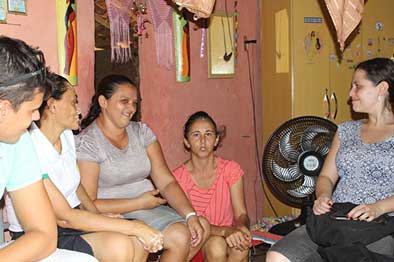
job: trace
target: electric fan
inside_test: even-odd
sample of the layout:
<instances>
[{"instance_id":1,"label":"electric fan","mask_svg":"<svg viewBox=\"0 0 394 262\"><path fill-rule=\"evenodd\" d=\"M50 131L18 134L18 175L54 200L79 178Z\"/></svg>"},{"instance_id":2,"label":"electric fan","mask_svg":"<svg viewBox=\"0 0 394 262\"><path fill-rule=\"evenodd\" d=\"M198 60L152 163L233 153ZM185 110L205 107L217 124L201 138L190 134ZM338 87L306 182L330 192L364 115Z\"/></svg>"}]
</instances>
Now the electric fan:
<instances>
[{"instance_id":1,"label":"electric fan","mask_svg":"<svg viewBox=\"0 0 394 262\"><path fill-rule=\"evenodd\" d=\"M329 120L320 117L312 116L302 116L287 121L274 131L267 143L264 150L262 165L265 179L269 187L275 196L281 201L293 207L301 208L301 213L299 217L294 220L278 224L270 229L270 232L281 235L285 235L297 227L305 223L308 208L312 206L314 195L316 181L330 148L331 142L336 132L337 126Z\"/></svg>"}]
</instances>

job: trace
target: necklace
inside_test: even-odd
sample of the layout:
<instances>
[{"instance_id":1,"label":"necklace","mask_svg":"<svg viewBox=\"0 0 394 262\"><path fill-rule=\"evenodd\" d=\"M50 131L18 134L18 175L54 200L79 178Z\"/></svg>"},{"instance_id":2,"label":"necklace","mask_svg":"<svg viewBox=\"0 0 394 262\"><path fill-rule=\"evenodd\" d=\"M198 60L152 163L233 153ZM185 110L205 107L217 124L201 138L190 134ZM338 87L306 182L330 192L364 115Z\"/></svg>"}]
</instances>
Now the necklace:
<instances>
[{"instance_id":1,"label":"necklace","mask_svg":"<svg viewBox=\"0 0 394 262\"><path fill-rule=\"evenodd\" d=\"M227 26L229 37L231 50L230 50L231 52L227 53L226 41L224 23L222 17L222 26L224 37L225 53L223 57L226 62L230 60L232 56L233 53L232 52L234 50L232 36L231 32L230 23L228 12L227 4L227 0L224 1L225 7L225 14L227 22Z\"/></svg>"},{"instance_id":2,"label":"necklace","mask_svg":"<svg viewBox=\"0 0 394 262\"><path fill-rule=\"evenodd\" d=\"M228 53L227 52L226 37L225 28L223 20L223 16L221 19L223 35L224 46L224 50L225 52L223 58L226 62L230 60L232 55L232 52Z\"/></svg>"}]
</instances>

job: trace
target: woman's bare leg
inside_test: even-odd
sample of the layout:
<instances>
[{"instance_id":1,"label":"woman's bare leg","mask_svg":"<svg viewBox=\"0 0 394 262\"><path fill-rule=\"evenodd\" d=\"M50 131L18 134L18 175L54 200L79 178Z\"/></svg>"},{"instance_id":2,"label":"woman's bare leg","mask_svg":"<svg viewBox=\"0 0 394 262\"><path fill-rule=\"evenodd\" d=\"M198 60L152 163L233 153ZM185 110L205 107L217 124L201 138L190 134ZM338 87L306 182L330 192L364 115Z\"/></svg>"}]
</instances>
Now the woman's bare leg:
<instances>
[{"instance_id":1,"label":"woman's bare leg","mask_svg":"<svg viewBox=\"0 0 394 262\"><path fill-rule=\"evenodd\" d=\"M128 236L120 233L112 232L99 232L95 233L91 233L80 236L87 241L92 248L95 257L101 262L111 262L115 261L124 262L132 262L134 257L134 247Z\"/></svg>"},{"instance_id":2,"label":"woman's bare leg","mask_svg":"<svg viewBox=\"0 0 394 262\"><path fill-rule=\"evenodd\" d=\"M134 248L134 262L142 262L147 261L147 260L149 253L147 250L145 250L141 242L135 237L130 236L129 238L133 244Z\"/></svg>"},{"instance_id":3,"label":"woman's bare leg","mask_svg":"<svg viewBox=\"0 0 394 262\"><path fill-rule=\"evenodd\" d=\"M206 242L202 249L204 257L204 261L207 262L226 262L227 260L227 243L226 243L224 238L219 236L210 236L208 240Z\"/></svg>"},{"instance_id":4,"label":"woman's bare leg","mask_svg":"<svg viewBox=\"0 0 394 262\"><path fill-rule=\"evenodd\" d=\"M160 258L160 261L163 262L186 261L188 257L189 253L189 249L191 241L191 237L190 233L188 229L184 223L179 222L168 226L163 232L164 238L164 251Z\"/></svg>"}]
</instances>

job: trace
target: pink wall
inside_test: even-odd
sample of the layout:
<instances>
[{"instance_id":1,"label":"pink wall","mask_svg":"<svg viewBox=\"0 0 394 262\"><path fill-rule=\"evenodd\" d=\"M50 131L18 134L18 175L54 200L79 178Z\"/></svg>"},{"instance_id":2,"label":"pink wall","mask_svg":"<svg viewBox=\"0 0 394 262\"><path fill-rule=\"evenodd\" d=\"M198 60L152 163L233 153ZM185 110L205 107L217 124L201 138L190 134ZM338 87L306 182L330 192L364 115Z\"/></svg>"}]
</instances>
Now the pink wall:
<instances>
[{"instance_id":1,"label":"pink wall","mask_svg":"<svg viewBox=\"0 0 394 262\"><path fill-rule=\"evenodd\" d=\"M140 70L142 102L142 120L150 125L156 133L162 145L167 162L172 169L178 166L188 158L188 154L184 151L182 141L182 127L188 116L198 110L203 110L212 115L218 125L225 124L227 133L218 154L228 159L232 159L240 163L246 174L245 179L245 189L249 214L254 222L256 215L261 216L262 206L262 190L256 164L252 106L248 73L247 53L243 49L243 38L244 34L249 39L259 39L259 33L256 33L256 22L258 10L257 1L238 1L239 21L239 47L238 64L236 68L236 77L228 79L208 79L208 68L207 55L202 60L199 56L201 31L192 29L194 24L190 23L191 57L191 81L186 83L176 83L175 78L175 68L168 70L157 67L154 34L151 24L146 27L150 38L142 38L140 44ZM257 47L253 45L249 48L252 70L256 70L257 54ZM224 10L224 0L216 0L216 10ZM252 73L255 77L255 86L258 90L261 85L256 85L259 81L259 75ZM233 1L227 0L229 11L233 11ZM257 105L260 105L260 91L256 91ZM260 113L257 117L258 125L260 121Z\"/></svg>"},{"instance_id":2,"label":"pink wall","mask_svg":"<svg viewBox=\"0 0 394 262\"><path fill-rule=\"evenodd\" d=\"M249 39L260 39L258 13L258 1L246 1L238 0L239 22L239 61L236 67L236 77L229 79L207 79L208 71L207 57L200 59L199 54L201 30L194 31L191 23L191 81L187 83L175 83L175 69L168 70L157 67L153 27L147 23L148 38L142 38L139 51L140 59L141 91L143 100L142 109L143 120L149 124L157 134L161 143L170 168L174 168L186 160L188 155L183 149L182 140L182 127L188 115L198 110L205 110L213 116L219 125L224 124L227 129L227 135L217 153L226 158L234 160L241 164L246 174L245 179L245 189L247 201L247 207L252 220L261 216L262 206L262 190L255 160L254 134L251 97L249 84L247 54L243 49L242 39L244 35ZM55 1L35 0L27 2L28 16L8 15L8 24L0 24L0 33L6 35L22 39L34 46L38 46L45 54L47 63L54 71L58 71L57 45L56 38ZM78 71L79 79L77 90L83 113L86 113L94 88L94 8L93 1L77 1L77 12L78 42ZM257 123L259 127L261 122L259 111L261 98L260 91L260 78L257 67L260 45L252 46L249 49L257 109ZM216 0L216 10L223 10L224 0ZM229 10L233 11L233 1L228 1Z\"/></svg>"},{"instance_id":3,"label":"pink wall","mask_svg":"<svg viewBox=\"0 0 394 262\"><path fill-rule=\"evenodd\" d=\"M7 24L0 24L0 34L20 39L25 41L31 45L37 47L44 52L47 64L54 72L58 72L57 40L56 19L56 12L55 1L41 0L35 0L33 1L26 1L27 5L27 15L20 15L8 14L7 20ZM94 90L94 5L93 1L77 1L77 18L78 52L78 72L79 78L77 90L81 103L82 111L86 113L89 102Z\"/></svg>"}]
</instances>

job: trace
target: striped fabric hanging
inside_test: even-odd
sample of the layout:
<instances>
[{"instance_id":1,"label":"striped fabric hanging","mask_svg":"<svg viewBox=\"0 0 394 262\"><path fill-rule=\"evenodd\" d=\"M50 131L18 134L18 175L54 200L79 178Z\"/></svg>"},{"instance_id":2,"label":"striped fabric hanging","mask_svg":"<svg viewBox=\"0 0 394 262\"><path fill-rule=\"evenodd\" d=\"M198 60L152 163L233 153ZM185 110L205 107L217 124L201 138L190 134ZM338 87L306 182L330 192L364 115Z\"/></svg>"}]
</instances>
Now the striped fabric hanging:
<instances>
[{"instance_id":1,"label":"striped fabric hanging","mask_svg":"<svg viewBox=\"0 0 394 262\"><path fill-rule=\"evenodd\" d=\"M337 41L339 42L341 51L344 51L345 41L349 36L358 25L361 21L364 7L364 0L325 0L325 2L337 32Z\"/></svg>"}]
</instances>

